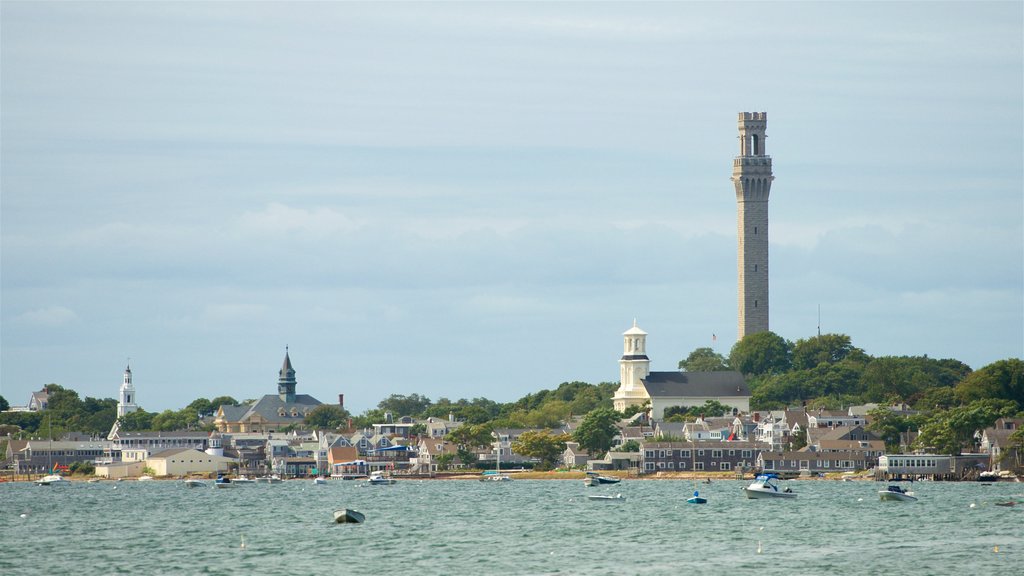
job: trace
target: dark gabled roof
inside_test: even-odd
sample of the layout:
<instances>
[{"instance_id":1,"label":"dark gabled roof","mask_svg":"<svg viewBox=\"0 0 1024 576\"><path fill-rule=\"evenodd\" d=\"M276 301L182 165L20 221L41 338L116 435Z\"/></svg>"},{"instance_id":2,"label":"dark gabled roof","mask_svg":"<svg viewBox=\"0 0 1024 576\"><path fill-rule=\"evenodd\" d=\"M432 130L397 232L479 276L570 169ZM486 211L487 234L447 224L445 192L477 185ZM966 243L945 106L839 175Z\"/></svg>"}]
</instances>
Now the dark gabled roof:
<instances>
[{"instance_id":1,"label":"dark gabled roof","mask_svg":"<svg viewBox=\"0 0 1024 576\"><path fill-rule=\"evenodd\" d=\"M318 407L322 403L309 395L301 394L295 396L294 402L287 402L281 399L279 395L266 395L247 407L245 411L238 421L242 421L257 413L265 419L272 422L291 421L301 421L306 417L305 410ZM297 415L292 418L291 413L292 408L297 408ZM278 413L282 407L285 411L283 416Z\"/></svg>"},{"instance_id":2,"label":"dark gabled roof","mask_svg":"<svg viewBox=\"0 0 1024 576\"><path fill-rule=\"evenodd\" d=\"M651 372L642 382L650 397L749 397L751 393L741 373L734 371L715 371L713 372Z\"/></svg>"}]
</instances>

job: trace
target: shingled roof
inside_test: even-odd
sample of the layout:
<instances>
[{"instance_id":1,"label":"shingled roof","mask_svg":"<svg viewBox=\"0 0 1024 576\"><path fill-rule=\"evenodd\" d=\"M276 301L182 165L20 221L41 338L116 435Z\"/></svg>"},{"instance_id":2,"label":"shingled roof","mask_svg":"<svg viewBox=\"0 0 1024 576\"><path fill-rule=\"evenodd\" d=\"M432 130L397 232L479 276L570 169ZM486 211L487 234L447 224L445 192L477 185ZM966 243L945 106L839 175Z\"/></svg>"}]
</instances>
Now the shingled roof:
<instances>
[{"instance_id":1,"label":"shingled roof","mask_svg":"<svg viewBox=\"0 0 1024 576\"><path fill-rule=\"evenodd\" d=\"M749 397L751 393L742 374L735 371L714 371L712 372L651 372L642 382L649 396L653 397Z\"/></svg>"}]
</instances>

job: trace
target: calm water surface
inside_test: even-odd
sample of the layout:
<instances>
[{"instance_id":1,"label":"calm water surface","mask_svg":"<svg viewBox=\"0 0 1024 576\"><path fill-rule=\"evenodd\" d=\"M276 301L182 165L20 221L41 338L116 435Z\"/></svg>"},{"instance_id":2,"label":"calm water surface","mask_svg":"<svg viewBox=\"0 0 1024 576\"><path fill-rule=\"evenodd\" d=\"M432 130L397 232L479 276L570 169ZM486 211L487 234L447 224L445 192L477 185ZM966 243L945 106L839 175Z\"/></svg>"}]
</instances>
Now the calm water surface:
<instances>
[{"instance_id":1,"label":"calm water surface","mask_svg":"<svg viewBox=\"0 0 1024 576\"><path fill-rule=\"evenodd\" d=\"M382 574L679 574L693 570L702 574L958 574L972 572L1004 575L1024 574L1024 506L998 507L993 502L1015 498L1024 501L1024 483L915 483L919 503L890 503L878 501L879 482L791 481L797 500L746 500L739 489L747 482L723 481L698 486L708 505L687 505L695 484L679 480L627 480L613 487L585 488L580 480L519 480L507 483L404 480L393 486L369 486L362 482L333 480L321 487L305 481L237 486L232 489L187 488L177 481L77 483L59 487L40 487L27 483L0 483L0 575L63 574ZM332 511L341 507L357 508L367 515L363 525L333 525ZM625 502L594 502L584 496L599 493L622 493Z\"/></svg>"}]
</instances>

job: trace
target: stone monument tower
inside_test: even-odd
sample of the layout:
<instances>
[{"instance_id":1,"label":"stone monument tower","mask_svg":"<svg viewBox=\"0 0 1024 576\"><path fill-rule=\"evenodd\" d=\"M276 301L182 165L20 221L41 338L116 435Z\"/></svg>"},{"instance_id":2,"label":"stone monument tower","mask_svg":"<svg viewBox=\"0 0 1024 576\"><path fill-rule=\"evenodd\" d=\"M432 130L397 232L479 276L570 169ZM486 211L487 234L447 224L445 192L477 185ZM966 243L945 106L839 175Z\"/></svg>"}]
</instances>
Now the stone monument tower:
<instances>
[{"instance_id":1,"label":"stone monument tower","mask_svg":"<svg viewBox=\"0 0 1024 576\"><path fill-rule=\"evenodd\" d=\"M769 194L773 178L771 157L765 154L766 112L742 112L738 114L740 153L734 160L732 178L735 188L738 210L737 214L738 234L738 340L746 335L769 330L768 206Z\"/></svg>"}]
</instances>

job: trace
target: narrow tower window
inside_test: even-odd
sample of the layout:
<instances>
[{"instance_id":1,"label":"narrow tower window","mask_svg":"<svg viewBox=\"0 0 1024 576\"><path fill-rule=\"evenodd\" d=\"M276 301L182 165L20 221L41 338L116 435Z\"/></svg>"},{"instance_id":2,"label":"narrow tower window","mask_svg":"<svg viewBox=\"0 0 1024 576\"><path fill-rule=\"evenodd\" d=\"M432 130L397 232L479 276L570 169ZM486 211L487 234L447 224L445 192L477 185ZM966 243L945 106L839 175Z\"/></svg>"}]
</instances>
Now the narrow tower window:
<instances>
[{"instance_id":1,"label":"narrow tower window","mask_svg":"<svg viewBox=\"0 0 1024 576\"><path fill-rule=\"evenodd\" d=\"M755 156L759 155L759 142L758 135L754 133L753 138L753 155L756 155Z\"/></svg>"}]
</instances>

